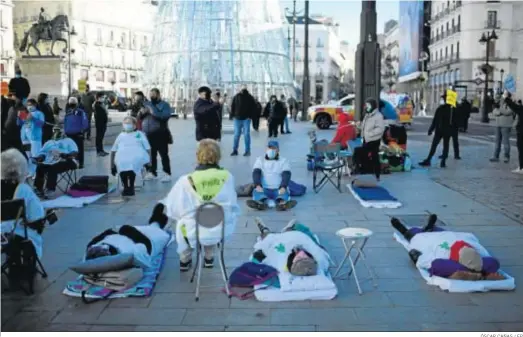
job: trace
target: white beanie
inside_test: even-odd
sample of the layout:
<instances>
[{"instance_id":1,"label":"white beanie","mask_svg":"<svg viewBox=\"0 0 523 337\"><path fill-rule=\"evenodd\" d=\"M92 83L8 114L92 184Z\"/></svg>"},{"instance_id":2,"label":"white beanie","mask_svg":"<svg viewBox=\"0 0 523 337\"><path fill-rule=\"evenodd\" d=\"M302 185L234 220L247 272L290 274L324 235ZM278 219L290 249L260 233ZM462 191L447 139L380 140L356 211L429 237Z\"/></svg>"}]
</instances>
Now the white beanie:
<instances>
[{"instance_id":1,"label":"white beanie","mask_svg":"<svg viewBox=\"0 0 523 337\"><path fill-rule=\"evenodd\" d=\"M77 105L78 103L78 99L76 97L72 96L68 99L68 103L71 104Z\"/></svg>"}]
</instances>

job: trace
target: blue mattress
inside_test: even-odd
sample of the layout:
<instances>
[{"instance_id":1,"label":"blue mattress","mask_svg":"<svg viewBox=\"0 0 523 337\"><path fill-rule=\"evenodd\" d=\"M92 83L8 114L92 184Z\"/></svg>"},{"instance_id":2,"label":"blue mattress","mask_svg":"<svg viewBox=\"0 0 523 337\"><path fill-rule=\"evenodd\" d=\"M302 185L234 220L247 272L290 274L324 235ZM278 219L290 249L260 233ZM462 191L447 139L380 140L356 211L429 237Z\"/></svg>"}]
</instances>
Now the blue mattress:
<instances>
[{"instance_id":1,"label":"blue mattress","mask_svg":"<svg viewBox=\"0 0 523 337\"><path fill-rule=\"evenodd\" d=\"M384 188L379 186L377 187L359 187L352 185L354 191L362 200L367 201L399 201L394 197Z\"/></svg>"}]
</instances>

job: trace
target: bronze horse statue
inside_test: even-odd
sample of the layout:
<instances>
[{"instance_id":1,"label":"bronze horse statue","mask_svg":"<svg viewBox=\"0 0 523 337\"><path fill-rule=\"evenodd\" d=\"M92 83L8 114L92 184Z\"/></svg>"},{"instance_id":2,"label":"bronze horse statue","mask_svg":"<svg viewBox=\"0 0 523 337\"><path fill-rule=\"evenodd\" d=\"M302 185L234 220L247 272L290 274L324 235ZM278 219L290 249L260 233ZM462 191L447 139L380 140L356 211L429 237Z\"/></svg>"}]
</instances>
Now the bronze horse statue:
<instances>
[{"instance_id":1,"label":"bronze horse statue","mask_svg":"<svg viewBox=\"0 0 523 337\"><path fill-rule=\"evenodd\" d=\"M29 55L29 51L31 47L35 49L40 57L41 55L40 51L37 47L38 41L52 41L51 48L51 55L56 56L53 51L54 45L56 41L62 41L67 45L67 39L63 37L64 31L69 30L69 25L68 16L60 14L48 22L48 26L46 26L36 23L25 33L20 46L20 52L23 52L27 50L26 54ZM29 44L29 36L31 40Z\"/></svg>"}]
</instances>

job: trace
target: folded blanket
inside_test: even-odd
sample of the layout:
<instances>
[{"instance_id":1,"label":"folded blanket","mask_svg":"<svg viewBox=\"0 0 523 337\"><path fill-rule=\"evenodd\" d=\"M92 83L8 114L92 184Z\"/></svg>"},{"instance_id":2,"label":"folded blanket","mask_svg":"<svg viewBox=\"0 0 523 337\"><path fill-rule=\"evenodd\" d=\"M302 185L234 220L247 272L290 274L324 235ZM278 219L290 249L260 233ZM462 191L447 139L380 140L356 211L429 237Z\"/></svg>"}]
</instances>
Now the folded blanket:
<instances>
[{"instance_id":1,"label":"folded blanket","mask_svg":"<svg viewBox=\"0 0 523 337\"><path fill-rule=\"evenodd\" d=\"M283 292L313 291L318 291L325 290L336 289L336 286L330 277L323 274L319 274L314 276L295 276L288 272L282 272L278 275L280 283L280 287Z\"/></svg>"}]
</instances>

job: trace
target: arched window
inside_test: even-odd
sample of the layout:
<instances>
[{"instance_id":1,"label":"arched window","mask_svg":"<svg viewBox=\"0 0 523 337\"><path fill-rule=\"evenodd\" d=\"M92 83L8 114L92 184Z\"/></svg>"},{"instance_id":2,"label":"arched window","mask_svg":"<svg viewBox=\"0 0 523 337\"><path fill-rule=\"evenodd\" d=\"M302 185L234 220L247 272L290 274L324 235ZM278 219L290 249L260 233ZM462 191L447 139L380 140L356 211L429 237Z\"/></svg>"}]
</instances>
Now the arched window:
<instances>
[{"instance_id":1,"label":"arched window","mask_svg":"<svg viewBox=\"0 0 523 337\"><path fill-rule=\"evenodd\" d=\"M104 80L104 71L100 70L99 69L96 73L96 81L101 82L105 81Z\"/></svg>"},{"instance_id":2,"label":"arched window","mask_svg":"<svg viewBox=\"0 0 523 337\"><path fill-rule=\"evenodd\" d=\"M461 80L460 73L460 69L456 69L455 72L455 80L457 81Z\"/></svg>"}]
</instances>

